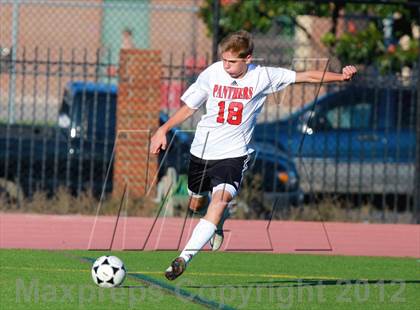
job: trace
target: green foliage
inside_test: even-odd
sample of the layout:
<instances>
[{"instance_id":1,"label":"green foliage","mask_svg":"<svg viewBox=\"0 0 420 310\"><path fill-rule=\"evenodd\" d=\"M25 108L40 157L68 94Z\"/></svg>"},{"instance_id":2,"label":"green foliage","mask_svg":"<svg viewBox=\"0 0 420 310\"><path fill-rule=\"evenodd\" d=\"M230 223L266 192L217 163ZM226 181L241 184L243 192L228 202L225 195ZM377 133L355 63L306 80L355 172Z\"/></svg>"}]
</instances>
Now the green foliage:
<instances>
[{"instance_id":1,"label":"green foliage","mask_svg":"<svg viewBox=\"0 0 420 310\"><path fill-rule=\"evenodd\" d=\"M418 39L413 38L412 29L413 24L418 24L419 12L417 6L406 6L404 1L399 4L386 5L376 4L332 3L317 3L310 1L268 0L264 1L254 0L221 0L220 29L220 37L224 37L227 33L241 29L264 33L268 32L274 24L281 26L285 24L290 27L282 27L282 33L292 37L294 25L307 31L303 26L298 24L297 17L301 15L308 15L332 18L333 26L329 32L322 37L322 41L329 49L332 55L336 56L343 64L359 64L375 66L381 73L399 72L403 66L412 67L419 57L419 46ZM350 21L359 21L362 16L365 20L370 21L365 29L349 30L338 36L335 32L336 18L339 10L341 17L344 13ZM213 20L213 0L205 0L200 10L200 15L206 23L209 33L212 34ZM384 18L393 19L393 42L385 44L383 29ZM408 47L401 46L400 39L408 35Z\"/></svg>"},{"instance_id":2,"label":"green foliage","mask_svg":"<svg viewBox=\"0 0 420 310\"><path fill-rule=\"evenodd\" d=\"M348 4L345 8L347 14L368 15L371 21L366 29L358 31L347 31L337 38L333 33L328 33L322 37L322 42L329 47L331 52L344 64L355 64L372 65L378 69L382 74L396 72L400 72L403 66L412 67L419 57L419 46L418 39L413 38L412 27L417 21L419 16L416 7L406 7L402 5L386 5ZM393 26L392 42L390 42L386 45L383 31L382 31L385 18L392 20ZM405 36L405 46L402 46L401 40Z\"/></svg>"},{"instance_id":3,"label":"green foliage","mask_svg":"<svg viewBox=\"0 0 420 310\"><path fill-rule=\"evenodd\" d=\"M297 16L307 14L322 16L329 16L330 10L328 4L318 4L285 0L281 1L281 6L278 0L268 0L264 1L254 0L235 0L231 1L221 1L220 31L222 37L228 33L242 29L250 31L259 31L264 33L268 31L274 23L281 23L285 16L295 21ZM200 15L206 24L210 34L212 33L213 13L213 0L206 0L200 10Z\"/></svg>"},{"instance_id":4,"label":"green foliage","mask_svg":"<svg viewBox=\"0 0 420 310\"><path fill-rule=\"evenodd\" d=\"M388 48L386 52L382 53L377 59L376 63L382 73L387 72L396 72L400 71L402 67L406 66L411 68L416 61L418 60L419 56L419 41L409 37L409 48L405 49L400 45L392 45Z\"/></svg>"},{"instance_id":5,"label":"green foliage","mask_svg":"<svg viewBox=\"0 0 420 310\"><path fill-rule=\"evenodd\" d=\"M383 18L391 15L395 12L400 12L405 14L410 14L410 10L402 5L394 4L390 5L370 4L361 4L347 3L345 7L346 12L353 14L353 13L357 14L361 14L363 16L377 16Z\"/></svg>"},{"instance_id":6,"label":"green foliage","mask_svg":"<svg viewBox=\"0 0 420 310\"><path fill-rule=\"evenodd\" d=\"M332 53L338 57L342 64L355 64L374 65L382 73L399 72L403 66L411 67L418 60L419 54L419 42L411 36L405 34L400 37L399 43L391 44L385 47L383 34L378 28L375 23L370 23L366 29L355 33L350 33L346 32L339 37L335 37L332 33L325 34L321 39L324 44L329 47ZM402 47L401 40L405 35L406 43Z\"/></svg>"},{"instance_id":7,"label":"green foliage","mask_svg":"<svg viewBox=\"0 0 420 310\"><path fill-rule=\"evenodd\" d=\"M374 62L376 58L383 54L385 47L383 43L383 34L379 31L374 23L370 23L366 29L355 34L349 33L345 33L340 37L338 38L330 32L323 36L321 40L324 44L332 49L333 53L337 55L343 64L357 63L358 64L362 63L370 65Z\"/></svg>"}]
</instances>

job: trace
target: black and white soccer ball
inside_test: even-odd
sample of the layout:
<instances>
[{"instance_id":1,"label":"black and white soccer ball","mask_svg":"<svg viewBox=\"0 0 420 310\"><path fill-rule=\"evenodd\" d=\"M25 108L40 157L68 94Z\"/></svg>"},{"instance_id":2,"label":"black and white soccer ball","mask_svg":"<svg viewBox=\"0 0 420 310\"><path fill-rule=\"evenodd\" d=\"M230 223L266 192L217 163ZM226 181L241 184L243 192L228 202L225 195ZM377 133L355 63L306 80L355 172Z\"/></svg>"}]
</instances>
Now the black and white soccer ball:
<instances>
[{"instance_id":1,"label":"black and white soccer ball","mask_svg":"<svg viewBox=\"0 0 420 310\"><path fill-rule=\"evenodd\" d=\"M91 270L91 274L94 282L99 286L105 288L110 288L115 287L121 285L125 278L126 274L126 270L122 261L118 257L114 256L100 256L94 263Z\"/></svg>"}]
</instances>

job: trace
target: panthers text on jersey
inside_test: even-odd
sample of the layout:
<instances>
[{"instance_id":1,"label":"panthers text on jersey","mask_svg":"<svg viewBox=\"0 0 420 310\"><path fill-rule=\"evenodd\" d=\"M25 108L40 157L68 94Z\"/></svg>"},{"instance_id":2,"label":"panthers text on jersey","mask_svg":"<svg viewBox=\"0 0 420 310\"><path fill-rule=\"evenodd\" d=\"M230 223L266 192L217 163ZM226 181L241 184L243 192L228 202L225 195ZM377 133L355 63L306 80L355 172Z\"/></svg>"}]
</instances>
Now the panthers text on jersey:
<instances>
[{"instance_id":1,"label":"panthers text on jersey","mask_svg":"<svg viewBox=\"0 0 420 310\"><path fill-rule=\"evenodd\" d=\"M208 160L231 158L243 156L248 153L248 145L251 140L257 117L261 110L267 95L278 91L295 82L297 72L281 68L269 67L249 64L246 75L239 79L234 79L224 70L222 60L211 65L202 72L197 79L186 91L181 98L186 105L193 109L197 109L206 101L206 112L199 121L191 148L191 154L197 157Z\"/></svg>"}]
</instances>

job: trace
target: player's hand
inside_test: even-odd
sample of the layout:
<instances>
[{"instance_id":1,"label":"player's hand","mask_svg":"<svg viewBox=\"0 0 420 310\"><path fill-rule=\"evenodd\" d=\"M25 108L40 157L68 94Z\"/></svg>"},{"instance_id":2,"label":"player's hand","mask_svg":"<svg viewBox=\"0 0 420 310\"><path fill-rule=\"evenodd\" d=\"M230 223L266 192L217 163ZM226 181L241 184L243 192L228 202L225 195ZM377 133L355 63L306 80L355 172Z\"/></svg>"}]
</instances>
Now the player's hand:
<instances>
[{"instance_id":1,"label":"player's hand","mask_svg":"<svg viewBox=\"0 0 420 310\"><path fill-rule=\"evenodd\" d=\"M150 149L150 153L155 155L159 154L160 150L166 150L167 145L166 132L160 128L159 128L152 137L151 140Z\"/></svg>"},{"instance_id":2,"label":"player's hand","mask_svg":"<svg viewBox=\"0 0 420 310\"><path fill-rule=\"evenodd\" d=\"M351 79L357 72L357 71L356 67L349 65L351 66L345 66L342 70L342 80L345 81L351 80Z\"/></svg>"}]
</instances>

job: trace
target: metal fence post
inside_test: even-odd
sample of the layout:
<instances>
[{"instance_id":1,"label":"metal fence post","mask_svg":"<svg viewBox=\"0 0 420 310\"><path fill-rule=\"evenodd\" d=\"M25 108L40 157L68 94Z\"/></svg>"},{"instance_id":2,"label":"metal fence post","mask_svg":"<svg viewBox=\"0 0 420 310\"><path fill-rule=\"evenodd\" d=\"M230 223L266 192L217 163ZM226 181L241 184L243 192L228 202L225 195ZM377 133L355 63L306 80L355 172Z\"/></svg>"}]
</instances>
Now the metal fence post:
<instances>
[{"instance_id":1,"label":"metal fence post","mask_svg":"<svg viewBox=\"0 0 420 310\"><path fill-rule=\"evenodd\" d=\"M417 100L416 123L416 156L415 175L414 210L414 221L418 224L420 224L420 52L418 57L417 72ZM418 5L419 19L420 24L420 5ZM418 39L420 44L420 37L419 39Z\"/></svg>"},{"instance_id":2,"label":"metal fence post","mask_svg":"<svg viewBox=\"0 0 420 310\"><path fill-rule=\"evenodd\" d=\"M212 62L216 62L218 58L218 51L219 35L219 31L220 11L220 0L214 0L213 5L213 31L212 52Z\"/></svg>"},{"instance_id":3,"label":"metal fence post","mask_svg":"<svg viewBox=\"0 0 420 310\"><path fill-rule=\"evenodd\" d=\"M19 22L20 14L19 16L20 5L19 1L13 3L12 19L11 50L12 55L11 64L11 71L9 85L8 119L8 123L11 124L15 122L15 103L16 81L16 60L17 56L18 38Z\"/></svg>"}]
</instances>

